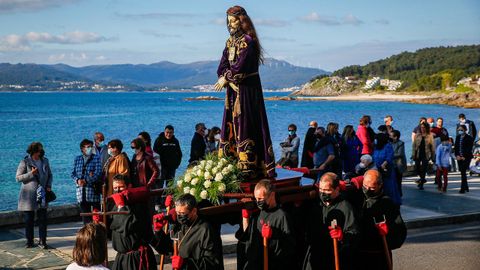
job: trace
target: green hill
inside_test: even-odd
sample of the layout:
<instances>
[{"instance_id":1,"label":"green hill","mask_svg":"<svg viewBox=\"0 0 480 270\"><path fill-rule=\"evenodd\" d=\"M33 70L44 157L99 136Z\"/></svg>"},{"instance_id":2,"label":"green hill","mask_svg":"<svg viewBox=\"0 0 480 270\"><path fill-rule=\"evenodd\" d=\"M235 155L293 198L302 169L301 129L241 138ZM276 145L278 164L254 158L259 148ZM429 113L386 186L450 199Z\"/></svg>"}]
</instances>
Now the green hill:
<instances>
[{"instance_id":1,"label":"green hill","mask_svg":"<svg viewBox=\"0 0 480 270\"><path fill-rule=\"evenodd\" d=\"M355 76L362 79L366 79L370 77L377 76L384 78L403 81L402 89L412 91L431 91L440 90L455 86L457 81L464 77L480 73L480 45L473 45L469 46L441 47L420 49L414 52L404 52L363 66L355 65L345 67L334 72L333 75L342 77L351 76Z\"/></svg>"}]
</instances>

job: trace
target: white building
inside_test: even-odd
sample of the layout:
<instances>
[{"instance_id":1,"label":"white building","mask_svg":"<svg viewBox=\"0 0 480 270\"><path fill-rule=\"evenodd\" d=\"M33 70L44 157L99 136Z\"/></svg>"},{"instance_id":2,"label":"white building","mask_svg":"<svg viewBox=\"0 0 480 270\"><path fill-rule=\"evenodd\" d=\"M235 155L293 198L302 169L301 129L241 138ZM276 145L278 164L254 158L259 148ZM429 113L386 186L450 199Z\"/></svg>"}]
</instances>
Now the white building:
<instances>
[{"instance_id":1,"label":"white building","mask_svg":"<svg viewBox=\"0 0 480 270\"><path fill-rule=\"evenodd\" d=\"M380 81L380 85L388 88L387 89L387 90L394 91L400 87L401 87L402 83L401 81L397 80L381 79Z\"/></svg>"},{"instance_id":2,"label":"white building","mask_svg":"<svg viewBox=\"0 0 480 270\"><path fill-rule=\"evenodd\" d=\"M371 79L367 80L365 84L364 89L370 89L374 87L380 83L380 77L374 77Z\"/></svg>"}]
</instances>

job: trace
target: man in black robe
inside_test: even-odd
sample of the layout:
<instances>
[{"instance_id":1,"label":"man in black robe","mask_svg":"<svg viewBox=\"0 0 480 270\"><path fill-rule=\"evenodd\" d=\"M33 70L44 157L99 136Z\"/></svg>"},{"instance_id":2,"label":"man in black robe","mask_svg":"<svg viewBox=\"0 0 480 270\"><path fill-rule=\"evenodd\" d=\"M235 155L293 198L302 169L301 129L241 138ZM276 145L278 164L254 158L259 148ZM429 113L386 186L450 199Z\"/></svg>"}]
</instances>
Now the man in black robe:
<instances>
[{"instance_id":1,"label":"man in black robe","mask_svg":"<svg viewBox=\"0 0 480 270\"><path fill-rule=\"evenodd\" d=\"M364 174L363 186L364 200L362 209L359 216L359 223L362 235L359 250L358 260L355 263L358 269L388 269L387 260L383 244L382 235L386 236L390 257L393 261L391 250L399 248L403 243L407 234L407 230L399 209L388 196L384 195L382 190L383 184L381 174L376 170L369 170Z\"/></svg>"},{"instance_id":2,"label":"man in black robe","mask_svg":"<svg viewBox=\"0 0 480 270\"><path fill-rule=\"evenodd\" d=\"M311 121L304 140L304 145L302 153L301 167L313 168L314 167L313 162L313 149L315 145L317 139L315 133L316 129L318 125L316 121Z\"/></svg>"},{"instance_id":3,"label":"man in black robe","mask_svg":"<svg viewBox=\"0 0 480 270\"><path fill-rule=\"evenodd\" d=\"M223 270L223 260L222 245L220 235L199 215L195 197L189 194L183 194L175 201L175 208L176 218L170 218L169 220L172 224L173 237L178 238L178 255L172 257L172 268L187 270L193 269L212 270ZM173 215L166 216L162 214L158 214L154 216L154 224L155 238L152 242L152 246L161 254L166 254L173 251L173 242L171 238L165 234L162 228L165 224L168 217Z\"/></svg>"},{"instance_id":4,"label":"man in black robe","mask_svg":"<svg viewBox=\"0 0 480 270\"><path fill-rule=\"evenodd\" d=\"M112 245L117 254L112 269L117 270L136 270L140 269L155 270L157 265L154 254L151 248L148 244L151 240L152 234L148 212L148 208L145 203L139 203L135 198L141 197L148 198L146 189L144 188L144 192L134 192L140 188L129 190L125 178L115 176L112 184L114 193L111 196L115 203L112 211L128 211L129 213L125 215L121 214L113 216L110 228L112 231Z\"/></svg>"},{"instance_id":5,"label":"man in black robe","mask_svg":"<svg viewBox=\"0 0 480 270\"><path fill-rule=\"evenodd\" d=\"M248 215L245 210L242 214L243 219L241 228L237 231L236 236L239 241L239 246L244 248L239 251L238 258L242 261L242 265L237 264L239 269L247 270L258 269L263 269L263 236L265 236L265 230L271 230L271 234L268 240L268 269L296 269L295 252L295 239L292 230L292 225L291 221L284 211L277 205L273 188L269 180L260 180L255 187L254 194L258 207L261 211L256 215Z\"/></svg>"},{"instance_id":6,"label":"man in black robe","mask_svg":"<svg viewBox=\"0 0 480 270\"><path fill-rule=\"evenodd\" d=\"M308 246L304 262L303 269L334 269L335 265L333 243L332 239L336 239L338 243L339 264L341 269L354 269L352 261L355 257L355 252L358 246L359 238L359 231L354 214L353 208L348 201L344 200L340 194L340 183L335 173L328 172L321 177L319 185L319 189L320 201L313 203L305 221L306 233L305 238ZM336 222L336 227L331 226L334 219Z\"/></svg>"}]
</instances>

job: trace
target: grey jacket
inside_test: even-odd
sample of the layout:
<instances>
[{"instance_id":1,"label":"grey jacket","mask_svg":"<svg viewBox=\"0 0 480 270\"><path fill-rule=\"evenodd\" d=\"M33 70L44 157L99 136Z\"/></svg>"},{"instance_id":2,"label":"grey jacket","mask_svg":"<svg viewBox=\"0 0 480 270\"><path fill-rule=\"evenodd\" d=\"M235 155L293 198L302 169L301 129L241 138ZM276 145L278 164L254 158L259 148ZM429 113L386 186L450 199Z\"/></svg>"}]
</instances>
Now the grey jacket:
<instances>
[{"instance_id":1,"label":"grey jacket","mask_svg":"<svg viewBox=\"0 0 480 270\"><path fill-rule=\"evenodd\" d=\"M394 142L391 143L394 153L393 163L395 168L397 168L401 173L405 172L407 168L406 161L405 151L404 142L400 140L396 141L398 142L392 143Z\"/></svg>"},{"instance_id":2,"label":"grey jacket","mask_svg":"<svg viewBox=\"0 0 480 270\"><path fill-rule=\"evenodd\" d=\"M29 155L20 161L16 174L16 181L21 183L21 188L19 193L18 206L18 211L32 211L37 210L38 206L36 198L38 185L41 184L45 188L51 188L53 178L48 159L46 158L42 158L42 168L37 168L42 171L43 169L45 177L36 176L32 174L32 166L34 163L30 155Z\"/></svg>"}]
</instances>

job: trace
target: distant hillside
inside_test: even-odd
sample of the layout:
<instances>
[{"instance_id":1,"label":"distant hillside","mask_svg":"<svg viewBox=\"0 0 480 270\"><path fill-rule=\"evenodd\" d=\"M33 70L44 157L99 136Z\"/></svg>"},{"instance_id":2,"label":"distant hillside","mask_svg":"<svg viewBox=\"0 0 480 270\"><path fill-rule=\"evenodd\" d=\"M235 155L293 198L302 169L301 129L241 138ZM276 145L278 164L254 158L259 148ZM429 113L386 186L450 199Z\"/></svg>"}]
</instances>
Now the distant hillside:
<instances>
[{"instance_id":1,"label":"distant hillside","mask_svg":"<svg viewBox=\"0 0 480 270\"><path fill-rule=\"evenodd\" d=\"M420 49L415 52L404 52L363 66L355 65L345 67L334 72L333 74L340 77L353 76L364 79L375 76L403 81L402 88L415 91L428 91L445 89L455 85L456 82L462 78L480 72L480 45L474 45L470 46L441 47Z\"/></svg>"},{"instance_id":2,"label":"distant hillside","mask_svg":"<svg viewBox=\"0 0 480 270\"><path fill-rule=\"evenodd\" d=\"M89 66L77 68L65 65L59 65L51 66L58 70L93 80L99 80L118 83L127 83L147 87L187 88L191 88L198 85L214 84L217 77L216 72L218 65L218 61L205 61L186 64L177 64L170 62L165 61L147 65L134 65L130 64L116 65L103 65ZM290 64L286 62L273 59L267 59L265 65L260 66L260 71L263 87L267 89L272 89L287 88L295 86L299 86L313 77L322 74L328 74L328 72L319 69L299 67Z\"/></svg>"},{"instance_id":3,"label":"distant hillside","mask_svg":"<svg viewBox=\"0 0 480 270\"><path fill-rule=\"evenodd\" d=\"M0 63L0 84L12 84L35 85L44 85L52 82L59 81L67 82L76 80L89 81L88 79L56 69L50 66L39 65L33 64L16 64Z\"/></svg>"}]
</instances>

